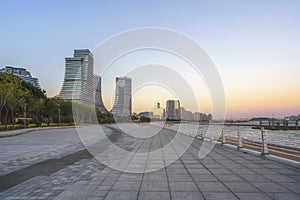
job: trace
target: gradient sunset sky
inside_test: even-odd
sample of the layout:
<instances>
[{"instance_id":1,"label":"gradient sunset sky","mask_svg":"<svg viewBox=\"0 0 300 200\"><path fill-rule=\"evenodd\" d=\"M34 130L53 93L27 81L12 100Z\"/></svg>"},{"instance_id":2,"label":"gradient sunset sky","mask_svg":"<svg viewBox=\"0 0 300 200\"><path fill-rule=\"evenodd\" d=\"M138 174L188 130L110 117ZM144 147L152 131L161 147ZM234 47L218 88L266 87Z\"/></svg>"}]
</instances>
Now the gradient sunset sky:
<instances>
[{"instance_id":1,"label":"gradient sunset sky","mask_svg":"<svg viewBox=\"0 0 300 200\"><path fill-rule=\"evenodd\" d=\"M188 36L198 43L207 53L214 63L223 81L226 98L227 118L243 118L257 116L269 116L282 117L293 114L300 114L300 1L295 0L245 1L236 0L220 1L125 1L57 1L27 1L1 0L0 5L0 20L1 24L0 41L0 68L7 65L27 68L34 76L39 78L41 86L47 91L48 96L54 96L59 93L63 80L65 67L64 58L72 56L74 49L79 48L93 49L100 43L111 36L127 30L146 27L158 27L176 30ZM198 108L188 105L182 105L189 110L204 112L210 112L210 103L207 94L203 94L203 100L199 103ZM143 106L140 97L145 95L145 91L138 91L134 103L134 112L144 111L148 108ZM162 98L151 100L165 101L165 92ZM110 102L105 97L105 102Z\"/></svg>"}]
</instances>

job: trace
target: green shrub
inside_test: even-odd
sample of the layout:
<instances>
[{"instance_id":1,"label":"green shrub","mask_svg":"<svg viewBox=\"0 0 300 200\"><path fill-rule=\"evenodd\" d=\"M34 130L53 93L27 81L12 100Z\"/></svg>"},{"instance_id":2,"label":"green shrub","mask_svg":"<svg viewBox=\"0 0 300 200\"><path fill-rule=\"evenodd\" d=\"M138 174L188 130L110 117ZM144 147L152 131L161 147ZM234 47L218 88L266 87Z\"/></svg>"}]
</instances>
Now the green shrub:
<instances>
[{"instance_id":1,"label":"green shrub","mask_svg":"<svg viewBox=\"0 0 300 200\"><path fill-rule=\"evenodd\" d=\"M18 129L22 129L23 128L23 124L18 124L12 125L14 124L9 124L8 126L7 124L7 128L5 125L0 125L0 131L5 131Z\"/></svg>"},{"instance_id":2,"label":"green shrub","mask_svg":"<svg viewBox=\"0 0 300 200\"><path fill-rule=\"evenodd\" d=\"M43 123L39 126L42 127L48 127L48 124L47 123Z\"/></svg>"},{"instance_id":3,"label":"green shrub","mask_svg":"<svg viewBox=\"0 0 300 200\"><path fill-rule=\"evenodd\" d=\"M33 128L37 127L37 124L29 124L28 123L27 128Z\"/></svg>"}]
</instances>

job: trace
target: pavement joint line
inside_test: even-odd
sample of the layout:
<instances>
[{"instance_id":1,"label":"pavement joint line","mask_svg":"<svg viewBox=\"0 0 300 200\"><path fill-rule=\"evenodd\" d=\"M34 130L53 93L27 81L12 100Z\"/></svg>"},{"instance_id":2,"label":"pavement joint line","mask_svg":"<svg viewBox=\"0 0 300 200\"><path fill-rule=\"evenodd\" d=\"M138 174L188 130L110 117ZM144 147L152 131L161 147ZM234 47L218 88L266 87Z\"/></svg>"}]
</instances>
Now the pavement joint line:
<instances>
[{"instance_id":1,"label":"pavement joint line","mask_svg":"<svg viewBox=\"0 0 300 200\"><path fill-rule=\"evenodd\" d=\"M170 198L170 200L172 200L172 196L171 191L169 177L168 170L166 170L166 167L164 168L165 170L167 180L168 190ZM159 135L159 137L161 145L162 145L161 139L162 135ZM165 167L166 166L166 162L164 158L163 160L164 164ZM165 130L163 129L162 129L163 131ZM163 149L162 150L163 152Z\"/></svg>"}]
</instances>

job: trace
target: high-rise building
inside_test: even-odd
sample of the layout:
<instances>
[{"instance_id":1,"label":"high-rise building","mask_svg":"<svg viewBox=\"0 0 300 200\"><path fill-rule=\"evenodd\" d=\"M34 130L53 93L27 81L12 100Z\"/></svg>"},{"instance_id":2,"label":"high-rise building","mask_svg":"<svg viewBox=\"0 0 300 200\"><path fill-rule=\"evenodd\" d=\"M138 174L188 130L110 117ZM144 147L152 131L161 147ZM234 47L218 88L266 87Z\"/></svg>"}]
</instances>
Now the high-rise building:
<instances>
[{"instance_id":1,"label":"high-rise building","mask_svg":"<svg viewBox=\"0 0 300 200\"><path fill-rule=\"evenodd\" d=\"M165 117L165 109L161 107L159 102L155 102L157 103L154 103L153 110L153 118L158 119L164 119Z\"/></svg>"},{"instance_id":2,"label":"high-rise building","mask_svg":"<svg viewBox=\"0 0 300 200\"><path fill-rule=\"evenodd\" d=\"M34 86L38 88L40 88L40 86L38 82L38 79L31 76L30 72L28 71L24 68L20 68L9 66L5 66L4 68L0 69L0 73L7 73L12 74L17 76L24 81L30 83Z\"/></svg>"},{"instance_id":3,"label":"high-rise building","mask_svg":"<svg viewBox=\"0 0 300 200\"><path fill-rule=\"evenodd\" d=\"M94 85L93 62L93 54L87 49L75 49L74 52L73 57L65 58L65 74L63 83L62 88L58 97L62 98L62 99L79 101L88 104L95 104L94 98L95 100L94 93L94 89L93 85Z\"/></svg>"},{"instance_id":4,"label":"high-rise building","mask_svg":"<svg viewBox=\"0 0 300 200\"><path fill-rule=\"evenodd\" d=\"M201 117L201 121L208 121L209 120L207 114L203 113Z\"/></svg>"},{"instance_id":5,"label":"high-rise building","mask_svg":"<svg viewBox=\"0 0 300 200\"><path fill-rule=\"evenodd\" d=\"M213 119L212 114L208 114L207 119L208 117L209 122L210 121Z\"/></svg>"},{"instance_id":6,"label":"high-rise building","mask_svg":"<svg viewBox=\"0 0 300 200\"><path fill-rule=\"evenodd\" d=\"M179 100L168 100L166 103L166 119L171 120L180 120L181 115L180 112L180 104Z\"/></svg>"},{"instance_id":7,"label":"high-rise building","mask_svg":"<svg viewBox=\"0 0 300 200\"><path fill-rule=\"evenodd\" d=\"M198 112L195 112L193 115L193 120L196 121L200 121L202 116L202 113Z\"/></svg>"},{"instance_id":8,"label":"high-rise building","mask_svg":"<svg viewBox=\"0 0 300 200\"><path fill-rule=\"evenodd\" d=\"M132 88L131 79L125 76L121 77L117 77L116 80L116 89L114 107L113 105L112 113L117 116L130 116L132 112Z\"/></svg>"},{"instance_id":9,"label":"high-rise building","mask_svg":"<svg viewBox=\"0 0 300 200\"><path fill-rule=\"evenodd\" d=\"M191 121L193 119L192 112L190 111L185 110L184 107L182 107L180 108L181 120Z\"/></svg>"}]
</instances>

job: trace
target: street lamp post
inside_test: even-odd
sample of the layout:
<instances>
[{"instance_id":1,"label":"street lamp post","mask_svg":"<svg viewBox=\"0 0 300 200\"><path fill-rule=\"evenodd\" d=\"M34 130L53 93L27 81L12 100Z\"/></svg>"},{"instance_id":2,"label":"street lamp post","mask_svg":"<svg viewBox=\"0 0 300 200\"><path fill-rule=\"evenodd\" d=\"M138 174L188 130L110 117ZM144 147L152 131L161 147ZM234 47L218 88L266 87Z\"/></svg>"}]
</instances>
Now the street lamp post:
<instances>
[{"instance_id":1,"label":"street lamp post","mask_svg":"<svg viewBox=\"0 0 300 200\"><path fill-rule=\"evenodd\" d=\"M26 109L27 105L28 104L24 103L24 130L26 127L26 118L27 120Z\"/></svg>"}]
</instances>

